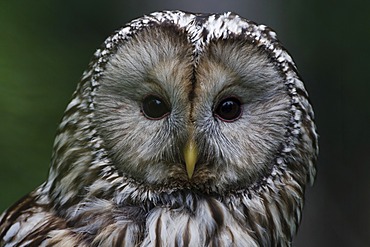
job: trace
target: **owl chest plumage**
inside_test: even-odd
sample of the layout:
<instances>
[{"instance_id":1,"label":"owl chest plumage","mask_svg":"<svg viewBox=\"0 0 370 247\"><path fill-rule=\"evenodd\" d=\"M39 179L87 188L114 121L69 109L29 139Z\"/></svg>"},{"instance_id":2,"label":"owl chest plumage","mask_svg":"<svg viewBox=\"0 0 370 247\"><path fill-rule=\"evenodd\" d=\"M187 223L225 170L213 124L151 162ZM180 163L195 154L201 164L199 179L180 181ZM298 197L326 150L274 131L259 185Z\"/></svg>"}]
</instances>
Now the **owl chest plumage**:
<instances>
[{"instance_id":1,"label":"owl chest plumage","mask_svg":"<svg viewBox=\"0 0 370 247\"><path fill-rule=\"evenodd\" d=\"M108 199L96 198L72 205L61 213L50 208L45 203L47 195L38 194L41 190L36 191L27 198L14 210L2 217L8 218L19 216L16 224L9 225L4 233L3 239L11 243L15 243L21 246L29 244L49 246L291 246L290 239L298 224L302 202L292 193L301 193L297 188L289 187L283 195L291 204L292 208L286 208L281 202L276 204L275 197L280 197L266 181L266 190L257 196L241 191L222 198L218 196L192 193L188 191L173 192L165 196L147 191L138 191L128 183L121 195ZM24 208L21 204L28 205L32 204L34 208ZM143 200L140 204L135 201L139 198Z\"/></svg>"},{"instance_id":2,"label":"owl chest plumage","mask_svg":"<svg viewBox=\"0 0 370 247\"><path fill-rule=\"evenodd\" d=\"M100 227L95 236L91 241L94 243L98 243L103 246L205 246L258 246L259 242L253 232L248 225L244 216L239 211L239 217L236 211L232 211L219 201L212 198L198 198L195 206L194 210L181 206L178 208L173 208L163 205L154 207L148 211L132 206L120 208L124 211L124 215L115 214L116 221L107 226ZM106 219L108 222L112 219ZM93 220L97 223L101 222Z\"/></svg>"},{"instance_id":3,"label":"owl chest plumage","mask_svg":"<svg viewBox=\"0 0 370 247\"><path fill-rule=\"evenodd\" d=\"M33 215L19 220L17 225L10 226L4 237L9 243L13 242L20 245L65 246L277 246L289 246L290 230L281 228L288 223L295 224L270 213L263 203L259 205L249 199L247 195L243 195L239 198L235 198L227 205L219 200L209 196L205 197L188 195L185 205L178 204L172 207L168 205L160 205L154 206L148 210L141 206L127 205L119 206L108 200L96 200L92 202L79 204L66 211L66 215L61 218L49 211L43 211L43 204L34 203L41 206L32 209ZM277 221L280 225L275 233L271 228ZM23 215L31 212L30 208L20 213ZM30 236L39 236L35 239L31 239ZM22 231L20 226L27 226ZM174 201L177 198L167 198ZM259 218L259 223L254 222Z\"/></svg>"}]
</instances>

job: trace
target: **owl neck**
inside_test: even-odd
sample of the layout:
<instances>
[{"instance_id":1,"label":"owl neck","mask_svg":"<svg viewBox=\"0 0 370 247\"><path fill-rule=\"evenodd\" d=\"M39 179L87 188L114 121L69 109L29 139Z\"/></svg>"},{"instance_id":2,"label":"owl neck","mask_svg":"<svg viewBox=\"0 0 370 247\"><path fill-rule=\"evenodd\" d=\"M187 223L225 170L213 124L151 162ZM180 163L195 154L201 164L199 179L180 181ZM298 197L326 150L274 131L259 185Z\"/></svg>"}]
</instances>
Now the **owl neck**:
<instances>
[{"instance_id":1,"label":"owl neck","mask_svg":"<svg viewBox=\"0 0 370 247\"><path fill-rule=\"evenodd\" d=\"M169 216L181 219L188 219L179 221L180 223L187 222L200 223L189 219L201 219L207 222L214 222L198 225L199 229L203 229L205 233L212 231L216 234L223 229L228 229L229 225L238 222L238 231L252 241L256 241L256 245L266 246L274 242L289 243L296 231L300 221L303 201L304 186L287 172L276 168L272 171L272 175L244 189L231 191L227 194L220 194L213 192L207 193L187 188L176 189L160 188L151 188L143 185L132 179L126 177L104 162L94 165L100 168L100 176L89 184L81 183L76 191L76 201L68 200L68 195L60 196L60 201L54 200L54 207L59 217L64 218L69 225L78 224L78 228L85 229L84 224L100 224L122 218L119 214L125 215L127 209L143 217L142 221L144 225L138 228L143 228L152 221L157 223ZM78 220L84 215L99 215L100 222L90 222L94 217L84 223ZM84 175L89 176L96 171L93 164ZM85 194L80 196L77 191L82 191L81 187L85 187ZM44 192L48 187L46 183ZM107 220L101 220L104 216Z\"/></svg>"}]
</instances>

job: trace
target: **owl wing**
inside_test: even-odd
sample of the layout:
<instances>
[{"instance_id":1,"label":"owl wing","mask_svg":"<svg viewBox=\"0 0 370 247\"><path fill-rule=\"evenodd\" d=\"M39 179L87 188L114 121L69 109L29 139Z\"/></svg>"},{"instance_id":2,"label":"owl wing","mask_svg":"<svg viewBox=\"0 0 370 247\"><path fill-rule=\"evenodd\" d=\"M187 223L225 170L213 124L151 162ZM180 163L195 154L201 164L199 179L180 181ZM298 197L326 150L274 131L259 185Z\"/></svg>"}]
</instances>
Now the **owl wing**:
<instances>
[{"instance_id":1,"label":"owl wing","mask_svg":"<svg viewBox=\"0 0 370 247\"><path fill-rule=\"evenodd\" d=\"M79 204L72 206L64 216L58 216L64 212L58 211L51 207L47 198L37 189L21 199L0 216L0 246L108 246L119 243L125 246L136 246L142 241L145 224L145 215L141 207L129 206L121 208L109 200L105 200L97 199L93 201L83 202Z\"/></svg>"},{"instance_id":2,"label":"owl wing","mask_svg":"<svg viewBox=\"0 0 370 247\"><path fill-rule=\"evenodd\" d=\"M0 246L38 246L44 243L44 241L50 237L49 233L58 229L66 229L66 222L49 211L48 205L39 202L37 192L32 192L21 199L1 215L0 220Z\"/></svg>"}]
</instances>

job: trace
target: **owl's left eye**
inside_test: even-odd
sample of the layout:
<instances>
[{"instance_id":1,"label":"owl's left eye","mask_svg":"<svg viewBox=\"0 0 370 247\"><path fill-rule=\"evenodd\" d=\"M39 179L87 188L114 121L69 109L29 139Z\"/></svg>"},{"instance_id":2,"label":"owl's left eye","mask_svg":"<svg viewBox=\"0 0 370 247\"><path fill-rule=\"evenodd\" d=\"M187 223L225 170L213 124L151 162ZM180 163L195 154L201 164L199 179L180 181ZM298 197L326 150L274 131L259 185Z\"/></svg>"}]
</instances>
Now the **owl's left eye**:
<instances>
[{"instance_id":1,"label":"owl's left eye","mask_svg":"<svg viewBox=\"0 0 370 247\"><path fill-rule=\"evenodd\" d=\"M241 116L242 110L241 103L237 98L233 97L223 99L221 102L219 102L215 109L215 115L220 119L226 122L231 122L236 120Z\"/></svg>"},{"instance_id":2,"label":"owl's left eye","mask_svg":"<svg viewBox=\"0 0 370 247\"><path fill-rule=\"evenodd\" d=\"M148 95L143 99L142 106L142 111L145 116L149 119L154 120L158 120L163 118L169 114L170 113L170 109L166 103L162 99L157 96L153 95Z\"/></svg>"}]
</instances>

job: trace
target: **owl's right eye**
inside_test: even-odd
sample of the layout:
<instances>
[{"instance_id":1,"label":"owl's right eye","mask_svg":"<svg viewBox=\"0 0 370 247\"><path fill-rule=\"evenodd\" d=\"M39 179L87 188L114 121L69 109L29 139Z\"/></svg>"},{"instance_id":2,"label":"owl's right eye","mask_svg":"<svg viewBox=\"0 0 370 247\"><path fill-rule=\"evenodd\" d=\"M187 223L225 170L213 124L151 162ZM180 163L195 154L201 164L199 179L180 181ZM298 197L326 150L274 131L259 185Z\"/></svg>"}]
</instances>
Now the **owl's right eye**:
<instances>
[{"instance_id":1,"label":"owl's right eye","mask_svg":"<svg viewBox=\"0 0 370 247\"><path fill-rule=\"evenodd\" d=\"M153 95L148 95L143 99L142 106L142 111L145 117L152 120L158 120L163 118L169 114L170 113L170 109L166 103L162 99L157 96Z\"/></svg>"}]
</instances>

